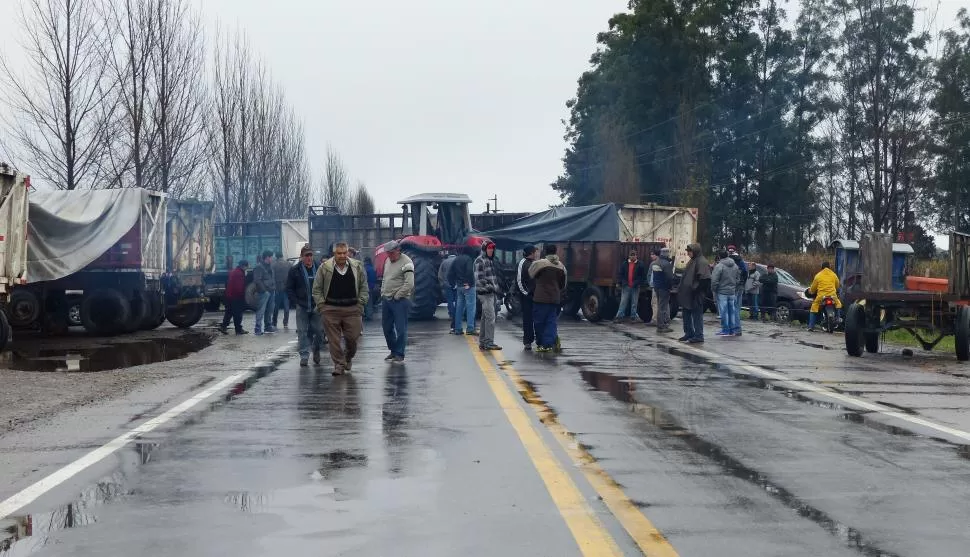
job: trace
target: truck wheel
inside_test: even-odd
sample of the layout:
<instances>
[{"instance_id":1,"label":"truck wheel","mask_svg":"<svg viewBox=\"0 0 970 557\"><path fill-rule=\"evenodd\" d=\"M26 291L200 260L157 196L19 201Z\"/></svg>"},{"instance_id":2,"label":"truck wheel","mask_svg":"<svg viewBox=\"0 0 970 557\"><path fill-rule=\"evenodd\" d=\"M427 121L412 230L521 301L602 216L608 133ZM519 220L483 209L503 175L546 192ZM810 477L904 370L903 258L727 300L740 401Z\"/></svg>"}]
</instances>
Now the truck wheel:
<instances>
[{"instance_id":1,"label":"truck wheel","mask_svg":"<svg viewBox=\"0 0 970 557\"><path fill-rule=\"evenodd\" d=\"M851 356L857 357L862 356L863 352L864 338L864 330L866 318L865 313L865 309L857 303L853 303L848 309L845 321L845 342L847 353Z\"/></svg>"},{"instance_id":2,"label":"truck wheel","mask_svg":"<svg viewBox=\"0 0 970 557\"><path fill-rule=\"evenodd\" d=\"M610 306L614 305L599 286L588 286L582 294L581 310L585 319L591 322L597 322L611 317L609 312Z\"/></svg>"},{"instance_id":3,"label":"truck wheel","mask_svg":"<svg viewBox=\"0 0 970 557\"><path fill-rule=\"evenodd\" d=\"M16 328L25 328L35 324L40 317L42 308L38 297L34 291L24 288L14 288L11 294L6 310L9 325Z\"/></svg>"},{"instance_id":4,"label":"truck wheel","mask_svg":"<svg viewBox=\"0 0 970 557\"><path fill-rule=\"evenodd\" d=\"M166 318L165 313L165 306L162 294L158 292L146 292L148 304L148 310L142 322L141 327L142 330L154 330L163 324Z\"/></svg>"},{"instance_id":5,"label":"truck wheel","mask_svg":"<svg viewBox=\"0 0 970 557\"><path fill-rule=\"evenodd\" d=\"M215 312L221 309L222 298L211 296L209 300L205 305L205 310L211 312Z\"/></svg>"},{"instance_id":6,"label":"truck wheel","mask_svg":"<svg viewBox=\"0 0 970 557\"><path fill-rule=\"evenodd\" d=\"M12 330L4 311L0 311L0 352L6 349L12 335Z\"/></svg>"},{"instance_id":7,"label":"truck wheel","mask_svg":"<svg viewBox=\"0 0 970 557\"><path fill-rule=\"evenodd\" d=\"M180 328L187 328L191 327L200 321L204 314L205 309L203 304L199 303L193 304L183 304L170 309L166 313L166 317L170 323Z\"/></svg>"},{"instance_id":8,"label":"truck wheel","mask_svg":"<svg viewBox=\"0 0 970 557\"><path fill-rule=\"evenodd\" d=\"M955 350L958 361L967 361L970 357L970 307L965 306L961 306L956 316L955 331Z\"/></svg>"},{"instance_id":9,"label":"truck wheel","mask_svg":"<svg viewBox=\"0 0 970 557\"><path fill-rule=\"evenodd\" d=\"M135 298L129 301L131 310L129 318L123 330L124 333L133 333L141 330L142 325L150 313L151 307L151 302L146 292L142 291L137 294Z\"/></svg>"},{"instance_id":10,"label":"truck wheel","mask_svg":"<svg viewBox=\"0 0 970 557\"><path fill-rule=\"evenodd\" d=\"M245 292L245 298L248 309L255 311L258 309L259 299L259 295L256 290L256 286L253 282L247 285Z\"/></svg>"},{"instance_id":11,"label":"truck wheel","mask_svg":"<svg viewBox=\"0 0 970 557\"><path fill-rule=\"evenodd\" d=\"M673 320L677 315L680 309L679 303L677 299L677 294L673 292L670 295L670 299L669 303L670 307L670 319Z\"/></svg>"},{"instance_id":12,"label":"truck wheel","mask_svg":"<svg viewBox=\"0 0 970 557\"><path fill-rule=\"evenodd\" d=\"M96 290L86 295L81 303L81 318L83 326L90 334L113 335L124 329L129 320L131 313L131 306L129 302L119 291L109 288Z\"/></svg>"},{"instance_id":13,"label":"truck wheel","mask_svg":"<svg viewBox=\"0 0 970 557\"><path fill-rule=\"evenodd\" d=\"M409 319L416 320L428 320L433 319L440 301L441 290L437 278L437 257L417 250L406 250L405 252L411 259L414 265L414 293L412 306L410 312Z\"/></svg>"},{"instance_id":14,"label":"truck wheel","mask_svg":"<svg viewBox=\"0 0 970 557\"><path fill-rule=\"evenodd\" d=\"M651 321L653 318L652 298L653 294L652 293L648 296L644 297L641 296L638 301L638 317L645 323Z\"/></svg>"}]
</instances>

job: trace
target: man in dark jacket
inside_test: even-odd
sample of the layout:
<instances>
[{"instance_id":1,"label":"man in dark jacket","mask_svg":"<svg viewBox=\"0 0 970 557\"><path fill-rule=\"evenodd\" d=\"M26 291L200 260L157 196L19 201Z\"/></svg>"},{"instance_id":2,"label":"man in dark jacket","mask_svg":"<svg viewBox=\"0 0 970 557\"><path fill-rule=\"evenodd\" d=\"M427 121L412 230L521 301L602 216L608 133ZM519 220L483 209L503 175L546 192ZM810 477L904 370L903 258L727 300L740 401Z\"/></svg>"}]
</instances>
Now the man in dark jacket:
<instances>
[{"instance_id":1,"label":"man in dark jacket","mask_svg":"<svg viewBox=\"0 0 970 557\"><path fill-rule=\"evenodd\" d=\"M478 249L471 247L466 247L461 255L456 258L449 270L447 280L450 284L454 284L456 288L456 308L452 334L464 334L471 335L476 334L475 328L476 306L477 298L475 281L474 262ZM461 328L465 317L465 329Z\"/></svg>"},{"instance_id":2,"label":"man in dark jacket","mask_svg":"<svg viewBox=\"0 0 970 557\"><path fill-rule=\"evenodd\" d=\"M776 318L776 313L778 286L778 277L773 264L768 264L766 274L761 277L761 317L763 321L768 316L773 322Z\"/></svg>"},{"instance_id":3,"label":"man in dark jacket","mask_svg":"<svg viewBox=\"0 0 970 557\"><path fill-rule=\"evenodd\" d=\"M631 249L628 258L619 265L616 275L616 285L621 288L621 296L620 305L613 321L618 322L624 319L627 315L627 306L630 308L629 316L633 322L641 321L638 314L638 303L641 286L646 282L646 268L643 263L639 261L636 249Z\"/></svg>"},{"instance_id":4,"label":"man in dark jacket","mask_svg":"<svg viewBox=\"0 0 970 557\"><path fill-rule=\"evenodd\" d=\"M239 335L249 334L242 327L243 312L245 308L245 294L246 286L245 281L246 271L250 264L245 260L241 260L237 267L230 272L224 296L225 311L222 323L219 329L222 334L229 334L227 329L231 318L234 324L236 334Z\"/></svg>"},{"instance_id":5,"label":"man in dark jacket","mask_svg":"<svg viewBox=\"0 0 970 557\"><path fill-rule=\"evenodd\" d=\"M535 282L535 287L533 295L534 307L534 323L537 339L537 352L549 352L558 349L558 339L557 320L561 311L562 295L567 283L566 270L557 255L556 245L546 245L544 249L545 257L532 263L529 268L529 275Z\"/></svg>"},{"instance_id":6,"label":"man in dark jacket","mask_svg":"<svg viewBox=\"0 0 970 557\"><path fill-rule=\"evenodd\" d=\"M702 252L700 244L694 243L687 246L686 250L690 259L684 271L684 275L678 290L678 302L682 309L684 335L679 340L683 342L704 343L703 328L703 315L705 295L710 289L710 267Z\"/></svg>"},{"instance_id":7,"label":"man in dark jacket","mask_svg":"<svg viewBox=\"0 0 970 557\"><path fill-rule=\"evenodd\" d=\"M256 313L256 322L254 328L254 335L263 335L264 324L266 333L273 333L277 330L272 326L272 315L274 308L276 282L272 265L273 251L267 250L262 253L261 263L253 270L253 280L258 298Z\"/></svg>"},{"instance_id":8,"label":"man in dark jacket","mask_svg":"<svg viewBox=\"0 0 970 557\"><path fill-rule=\"evenodd\" d=\"M314 363L319 364L321 360L321 349L326 341L323 329L322 319L317 311L312 296L313 282L319 267L314 261L314 254L312 248L307 243L301 250L299 263L291 267L288 272L285 284L285 290L289 303L295 313L298 337L298 349L300 357L300 365L305 368L308 364L309 355L312 347Z\"/></svg>"},{"instance_id":9,"label":"man in dark jacket","mask_svg":"<svg viewBox=\"0 0 970 557\"><path fill-rule=\"evenodd\" d=\"M278 327L279 319L279 313L283 311L283 325L284 329L288 329L290 307L286 293L286 282L289 271L292 266L284 257L282 252L276 252L276 259L273 263L273 268L275 281L274 308L272 318L272 325L274 330Z\"/></svg>"},{"instance_id":10,"label":"man in dark jacket","mask_svg":"<svg viewBox=\"0 0 970 557\"><path fill-rule=\"evenodd\" d=\"M531 244L525 246L523 250L523 259L519 261L516 276L516 293L519 298L522 313L523 343L525 351L532 351L532 344L535 340L535 333L533 309L533 296L535 285L534 281L529 274L529 268L536 258L537 248Z\"/></svg>"},{"instance_id":11,"label":"man in dark jacket","mask_svg":"<svg viewBox=\"0 0 970 557\"><path fill-rule=\"evenodd\" d=\"M654 318L658 328L657 333L668 333L673 331L669 326L670 320L670 291L672 287L674 277L672 261L669 248L662 248L657 258L652 261L650 269L654 287L653 289L656 300L657 298L658 313Z\"/></svg>"},{"instance_id":12,"label":"man in dark jacket","mask_svg":"<svg viewBox=\"0 0 970 557\"><path fill-rule=\"evenodd\" d=\"M496 308L495 301L502 293L496 274L494 262L495 244L487 240L483 245L482 253L475 261L475 273L477 294L482 307L482 313L479 340L479 349L484 350L502 350L494 341L494 334L496 315Z\"/></svg>"}]
</instances>

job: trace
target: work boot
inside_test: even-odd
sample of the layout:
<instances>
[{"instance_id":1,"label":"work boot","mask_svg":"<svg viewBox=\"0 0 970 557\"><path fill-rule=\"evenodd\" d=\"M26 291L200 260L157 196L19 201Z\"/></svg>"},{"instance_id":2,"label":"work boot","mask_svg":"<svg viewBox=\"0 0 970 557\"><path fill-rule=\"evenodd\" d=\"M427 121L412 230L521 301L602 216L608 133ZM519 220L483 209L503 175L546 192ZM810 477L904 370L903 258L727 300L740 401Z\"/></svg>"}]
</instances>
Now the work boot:
<instances>
[{"instance_id":1,"label":"work boot","mask_svg":"<svg viewBox=\"0 0 970 557\"><path fill-rule=\"evenodd\" d=\"M321 352L319 348L314 348L313 351L313 358L314 364L319 365L321 361Z\"/></svg>"},{"instance_id":2,"label":"work boot","mask_svg":"<svg viewBox=\"0 0 970 557\"><path fill-rule=\"evenodd\" d=\"M243 329L240 329L236 331L236 335L244 335L249 334L249 332Z\"/></svg>"},{"instance_id":3,"label":"work boot","mask_svg":"<svg viewBox=\"0 0 970 557\"><path fill-rule=\"evenodd\" d=\"M394 364L403 364L405 360L404 356L394 356L392 360Z\"/></svg>"},{"instance_id":4,"label":"work boot","mask_svg":"<svg viewBox=\"0 0 970 557\"><path fill-rule=\"evenodd\" d=\"M308 367L308 358L304 357L300 359L300 367Z\"/></svg>"},{"instance_id":5,"label":"work boot","mask_svg":"<svg viewBox=\"0 0 970 557\"><path fill-rule=\"evenodd\" d=\"M482 346L482 350L485 351L491 351L500 350L503 348L502 347L496 344L492 343L485 345Z\"/></svg>"},{"instance_id":6,"label":"work boot","mask_svg":"<svg viewBox=\"0 0 970 557\"><path fill-rule=\"evenodd\" d=\"M389 362L393 361L395 359L395 355L393 353L389 353L384 359L384 361Z\"/></svg>"},{"instance_id":7,"label":"work boot","mask_svg":"<svg viewBox=\"0 0 970 557\"><path fill-rule=\"evenodd\" d=\"M220 326L218 329L221 334L226 335L228 334L228 331L227 326Z\"/></svg>"},{"instance_id":8,"label":"work boot","mask_svg":"<svg viewBox=\"0 0 970 557\"><path fill-rule=\"evenodd\" d=\"M345 371L348 372L352 371L352 360L348 359L346 362L346 364L344 367Z\"/></svg>"},{"instance_id":9,"label":"work boot","mask_svg":"<svg viewBox=\"0 0 970 557\"><path fill-rule=\"evenodd\" d=\"M333 377L334 376L338 376L346 374L345 373L344 369L338 366L335 366L332 372Z\"/></svg>"},{"instance_id":10,"label":"work boot","mask_svg":"<svg viewBox=\"0 0 970 557\"><path fill-rule=\"evenodd\" d=\"M678 337L678 341L683 342L687 342L690 338L689 336L685 335L679 338Z\"/></svg>"}]
</instances>

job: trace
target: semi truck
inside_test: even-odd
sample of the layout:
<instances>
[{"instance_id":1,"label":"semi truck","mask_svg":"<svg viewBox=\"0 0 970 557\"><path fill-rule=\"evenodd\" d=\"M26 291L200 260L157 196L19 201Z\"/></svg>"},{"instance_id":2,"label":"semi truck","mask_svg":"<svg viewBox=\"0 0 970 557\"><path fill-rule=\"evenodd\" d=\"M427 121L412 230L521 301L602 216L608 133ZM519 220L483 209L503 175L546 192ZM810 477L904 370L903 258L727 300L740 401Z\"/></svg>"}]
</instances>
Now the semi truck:
<instances>
[{"instance_id":1,"label":"semi truck","mask_svg":"<svg viewBox=\"0 0 970 557\"><path fill-rule=\"evenodd\" d=\"M214 225L214 234L213 239L215 259L214 269L203 277L204 291L207 300L207 309L214 311L218 310L223 301L229 272L243 260L247 260L251 268L259 263L262 252L266 250L283 253L286 259L295 261L299 254L301 247L309 241L308 221L304 219L281 219L273 221L218 223ZM252 272L247 274L246 300L250 308L255 310L256 302L255 287L252 283Z\"/></svg>"}]
</instances>

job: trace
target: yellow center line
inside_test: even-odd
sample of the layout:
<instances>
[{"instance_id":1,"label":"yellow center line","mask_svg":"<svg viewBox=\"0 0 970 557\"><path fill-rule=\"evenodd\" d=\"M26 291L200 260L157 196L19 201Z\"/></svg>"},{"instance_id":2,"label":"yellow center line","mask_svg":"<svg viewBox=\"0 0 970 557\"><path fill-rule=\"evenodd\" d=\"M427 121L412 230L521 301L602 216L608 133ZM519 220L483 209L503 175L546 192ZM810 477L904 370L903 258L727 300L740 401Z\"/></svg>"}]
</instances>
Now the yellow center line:
<instances>
[{"instance_id":1,"label":"yellow center line","mask_svg":"<svg viewBox=\"0 0 970 557\"><path fill-rule=\"evenodd\" d=\"M579 444L574 435L563 426L542 399L538 397L529 385L508 362L502 351L494 351L498 367L509 377L519 390L521 395L535 409L540 420L551 432L573 461L579 468L597 493L644 554L653 557L678 557L678 553L664 536L630 499L615 480L599 466L594 457Z\"/></svg>"},{"instance_id":2,"label":"yellow center line","mask_svg":"<svg viewBox=\"0 0 970 557\"><path fill-rule=\"evenodd\" d=\"M476 361L492 391L515 431L584 556L592 557L607 556L621 556L622 552L615 541L599 520L571 478L543 440L513 393L477 347L472 339L468 337L467 342Z\"/></svg>"}]
</instances>

